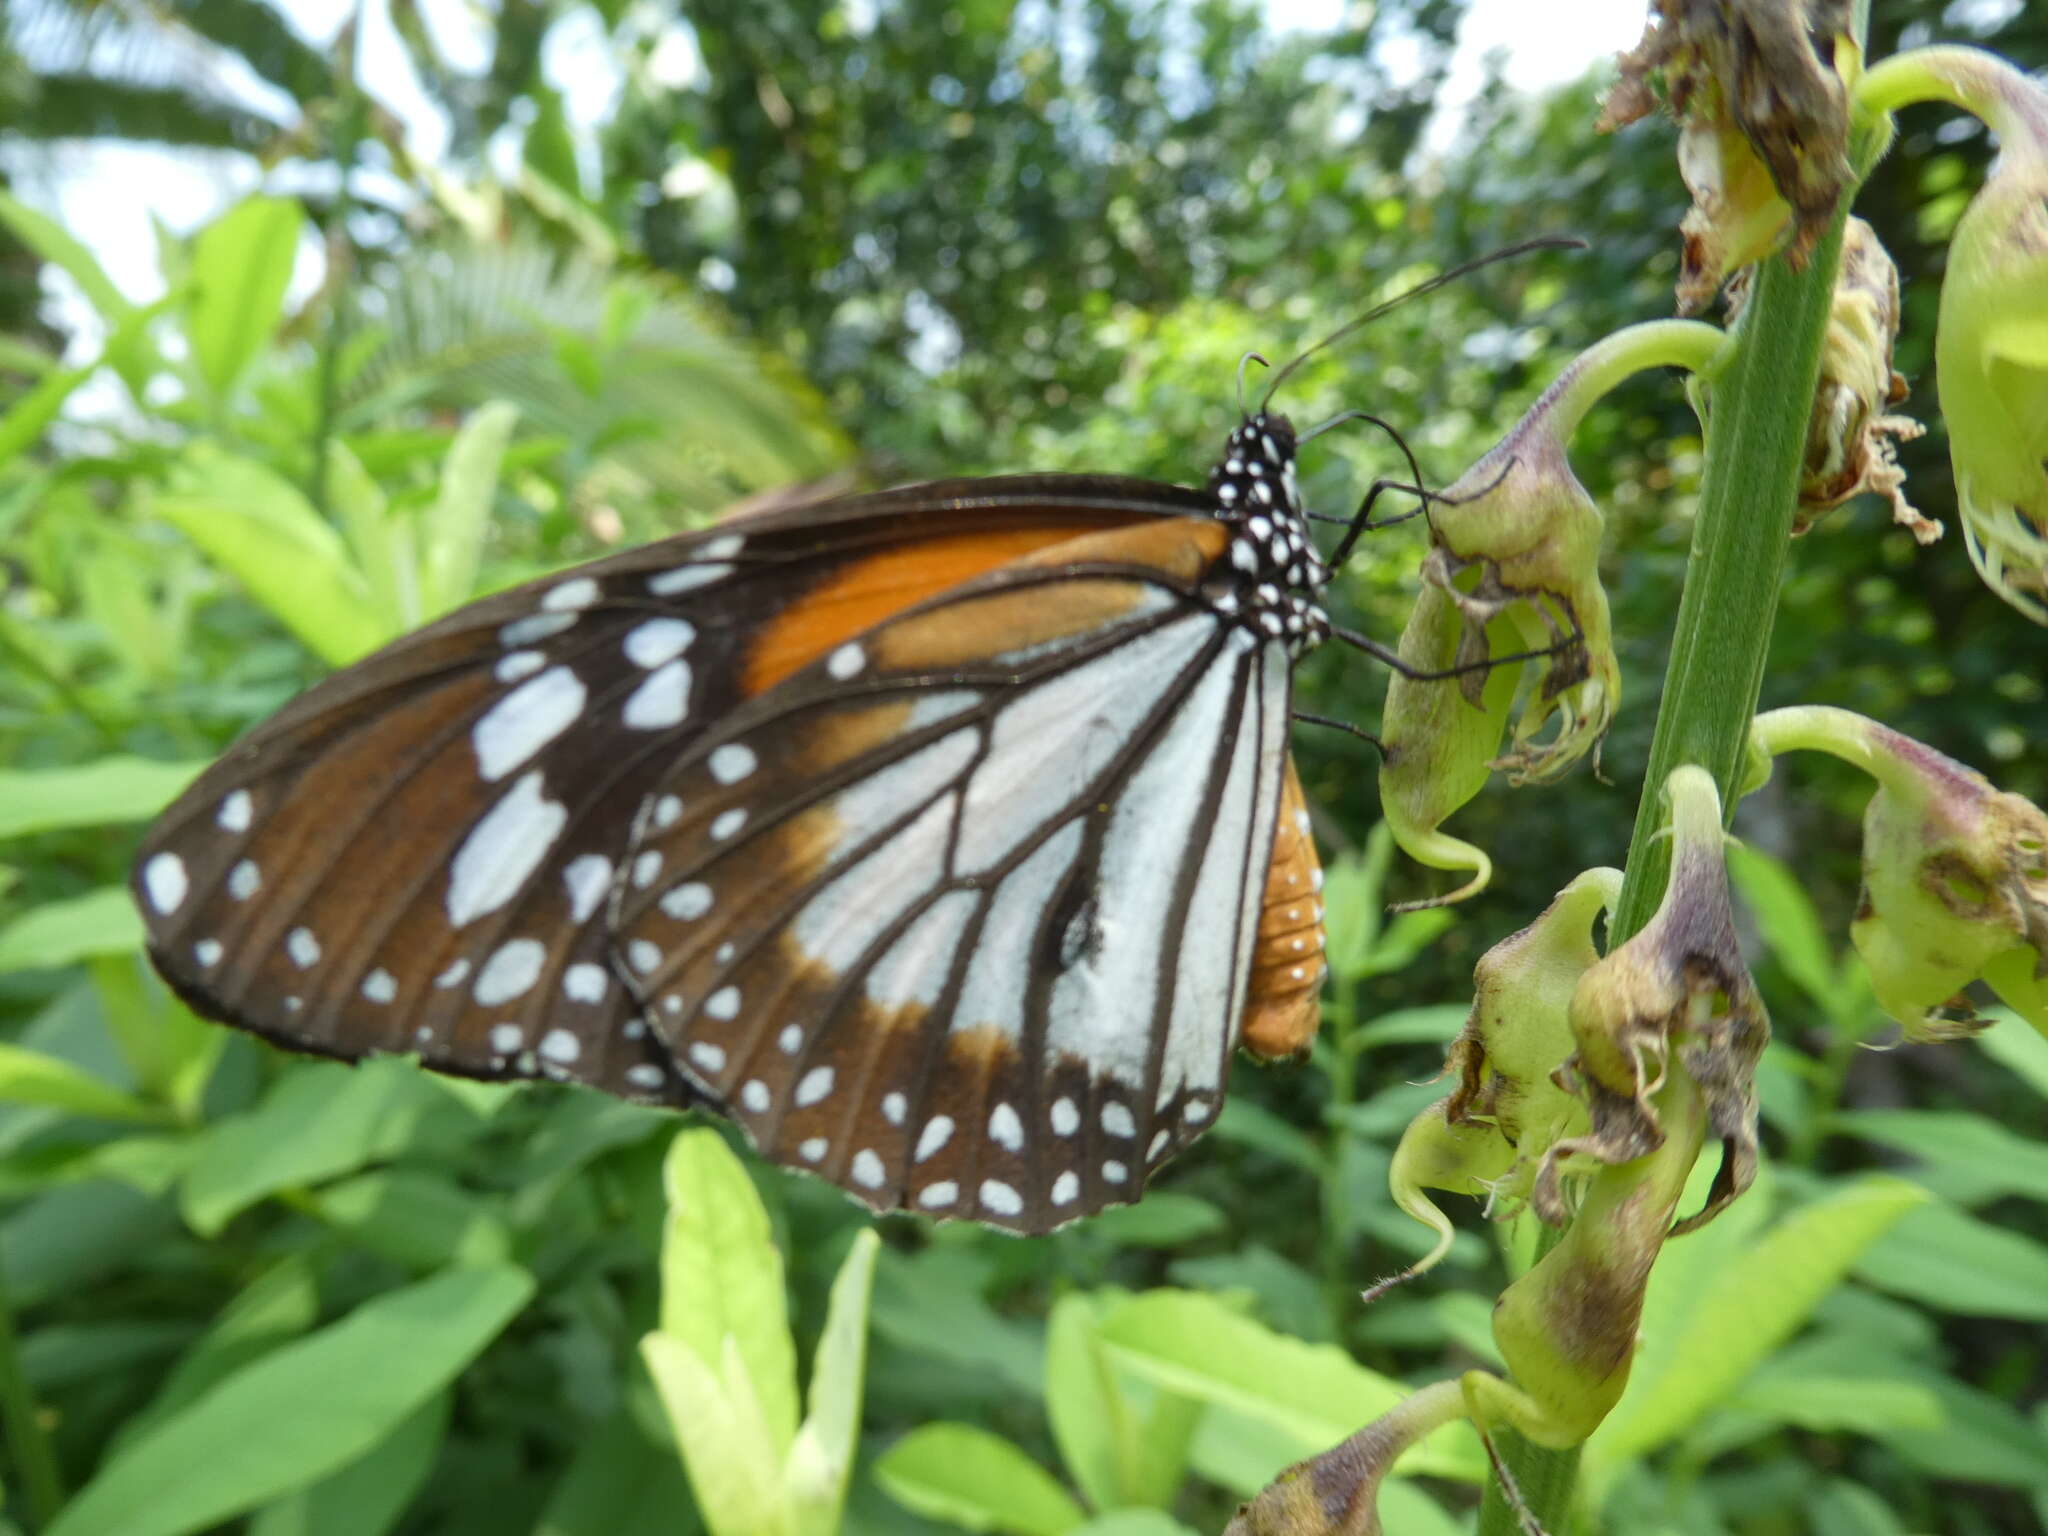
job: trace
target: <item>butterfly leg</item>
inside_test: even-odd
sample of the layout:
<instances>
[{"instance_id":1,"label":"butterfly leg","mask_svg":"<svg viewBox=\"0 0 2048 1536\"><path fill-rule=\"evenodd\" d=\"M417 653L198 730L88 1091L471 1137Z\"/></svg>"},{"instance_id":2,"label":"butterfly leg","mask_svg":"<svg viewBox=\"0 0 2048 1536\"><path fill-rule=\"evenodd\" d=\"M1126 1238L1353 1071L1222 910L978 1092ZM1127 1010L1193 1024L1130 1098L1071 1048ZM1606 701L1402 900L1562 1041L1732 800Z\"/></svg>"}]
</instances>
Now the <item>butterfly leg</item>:
<instances>
[{"instance_id":1,"label":"butterfly leg","mask_svg":"<svg viewBox=\"0 0 2048 1536\"><path fill-rule=\"evenodd\" d=\"M1385 749L1380 738L1349 721L1305 711L1294 710L1291 717L1298 722L1336 728L1368 743L1383 754Z\"/></svg>"},{"instance_id":2,"label":"butterfly leg","mask_svg":"<svg viewBox=\"0 0 2048 1536\"><path fill-rule=\"evenodd\" d=\"M1393 526L1426 514L1432 503L1448 506L1464 505L1491 494L1514 468L1515 460L1511 457L1494 478L1469 495L1457 496L1430 490L1421 484L1419 468L1403 442L1402 447L1414 475L1412 483L1383 476L1373 482L1349 523L1348 530L1327 561L1332 570L1342 567L1359 537L1365 532ZM1374 522L1370 512L1380 496L1392 490L1418 498L1418 504L1412 511Z\"/></svg>"},{"instance_id":3,"label":"butterfly leg","mask_svg":"<svg viewBox=\"0 0 2048 1536\"><path fill-rule=\"evenodd\" d=\"M1440 669L1419 669L1402 659L1394 649L1358 632L1340 627L1332 627L1331 634L1333 638L1379 660L1404 677L1414 681L1445 680L1490 671L1497 667L1524 661L1554 657L1566 652L1583 641L1584 631L1575 621L1571 633L1549 645Z\"/></svg>"}]
</instances>

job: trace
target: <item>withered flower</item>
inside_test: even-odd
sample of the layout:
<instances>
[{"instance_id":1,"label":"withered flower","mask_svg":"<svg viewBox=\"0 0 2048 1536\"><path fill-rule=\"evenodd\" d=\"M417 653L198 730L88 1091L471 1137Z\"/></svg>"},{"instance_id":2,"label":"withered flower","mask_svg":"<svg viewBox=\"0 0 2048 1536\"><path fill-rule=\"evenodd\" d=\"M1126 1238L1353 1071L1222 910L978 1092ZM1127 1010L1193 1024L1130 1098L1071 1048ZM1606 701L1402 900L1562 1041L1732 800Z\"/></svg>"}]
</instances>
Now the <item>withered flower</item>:
<instances>
[{"instance_id":1,"label":"withered flower","mask_svg":"<svg viewBox=\"0 0 2048 1536\"><path fill-rule=\"evenodd\" d=\"M1840 198L1854 179L1848 153L1849 121L1847 89L1835 63L1837 49L1848 46L1848 0L1657 0L1641 43L1620 59L1621 76L1607 101L1599 127L1608 130L1649 115L1662 95L1681 124L1679 166L1695 201L1680 227L1685 241L1678 294L1680 313L1691 313L1709 301L1730 272L1772 253L1789 232L1788 259L1801 265L1831 221Z\"/></svg>"},{"instance_id":2,"label":"withered flower","mask_svg":"<svg viewBox=\"0 0 2048 1536\"><path fill-rule=\"evenodd\" d=\"M1850 934L1869 972L1878 1001L1914 1040L1942 1039L1972 1032L1983 1023L1963 993L1968 984L1982 979L2035 1027L2048 1034L2048 816L2019 795L2000 792L1978 772L1896 731L1848 711L1809 705L1759 715L1751 733L1756 749L1773 756L1794 748L1826 751L1865 770L1878 782L1864 818L1863 893Z\"/></svg>"}]
</instances>

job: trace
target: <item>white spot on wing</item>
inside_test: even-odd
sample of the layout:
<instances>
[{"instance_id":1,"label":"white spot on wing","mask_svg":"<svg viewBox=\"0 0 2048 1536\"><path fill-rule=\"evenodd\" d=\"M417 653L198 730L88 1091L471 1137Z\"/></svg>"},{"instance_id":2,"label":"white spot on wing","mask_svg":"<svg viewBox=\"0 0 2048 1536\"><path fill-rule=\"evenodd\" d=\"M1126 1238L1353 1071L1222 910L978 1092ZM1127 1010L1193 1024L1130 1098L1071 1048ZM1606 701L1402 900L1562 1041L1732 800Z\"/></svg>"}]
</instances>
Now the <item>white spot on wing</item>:
<instances>
[{"instance_id":1,"label":"white spot on wing","mask_svg":"<svg viewBox=\"0 0 2048 1536\"><path fill-rule=\"evenodd\" d=\"M438 988L445 989L457 986L467 977L471 968L470 961L465 958L458 958L436 976L434 984Z\"/></svg>"},{"instance_id":2,"label":"white spot on wing","mask_svg":"<svg viewBox=\"0 0 2048 1536\"><path fill-rule=\"evenodd\" d=\"M209 938L200 941L194 945L194 958L202 967L211 967L221 959L224 953L223 945L218 940Z\"/></svg>"},{"instance_id":3,"label":"white spot on wing","mask_svg":"<svg viewBox=\"0 0 2048 1536\"><path fill-rule=\"evenodd\" d=\"M602 1002L608 990L609 976L603 967L594 963L582 962L570 966L563 975L562 988L564 995L571 1001L592 1004Z\"/></svg>"},{"instance_id":4,"label":"white spot on wing","mask_svg":"<svg viewBox=\"0 0 2048 1536\"><path fill-rule=\"evenodd\" d=\"M224 798L217 813L217 824L223 829L233 833L246 833L253 821L253 800L247 789L236 789Z\"/></svg>"},{"instance_id":5,"label":"white spot on wing","mask_svg":"<svg viewBox=\"0 0 2048 1536\"><path fill-rule=\"evenodd\" d=\"M914 1152L914 1160L921 1163L934 1155L948 1143L954 1128L954 1122L949 1116L939 1115L927 1121L921 1133Z\"/></svg>"},{"instance_id":6,"label":"white spot on wing","mask_svg":"<svg viewBox=\"0 0 2048 1536\"><path fill-rule=\"evenodd\" d=\"M688 662L678 657L653 670L627 700L622 713L622 721L628 728L649 730L670 728L681 722L687 716L693 674Z\"/></svg>"},{"instance_id":7,"label":"white spot on wing","mask_svg":"<svg viewBox=\"0 0 2048 1536\"><path fill-rule=\"evenodd\" d=\"M152 857L143 868L143 882L150 901L158 913L167 915L175 911L185 900L190 888L189 878L183 859L175 853L161 852Z\"/></svg>"},{"instance_id":8,"label":"white spot on wing","mask_svg":"<svg viewBox=\"0 0 2048 1536\"><path fill-rule=\"evenodd\" d=\"M902 1126L907 1113L907 1099L900 1091L891 1091L884 1096L881 1102L881 1109L884 1117L891 1125Z\"/></svg>"},{"instance_id":9,"label":"white spot on wing","mask_svg":"<svg viewBox=\"0 0 2048 1536\"><path fill-rule=\"evenodd\" d=\"M959 1186L955 1180L943 1180L927 1186L918 1194L918 1205L927 1208L935 1208L950 1205L957 1201L959 1194Z\"/></svg>"},{"instance_id":10,"label":"white spot on wing","mask_svg":"<svg viewBox=\"0 0 2048 1536\"><path fill-rule=\"evenodd\" d=\"M765 1083L759 1079L751 1079L743 1086L740 1093L740 1102L745 1109L752 1113L763 1113L769 1108L772 1101L770 1093Z\"/></svg>"},{"instance_id":11,"label":"white spot on wing","mask_svg":"<svg viewBox=\"0 0 2048 1536\"><path fill-rule=\"evenodd\" d=\"M290 959L301 969L308 969L319 961L322 951L316 936L304 925L293 929L287 937L285 946Z\"/></svg>"},{"instance_id":12,"label":"white spot on wing","mask_svg":"<svg viewBox=\"0 0 2048 1536\"><path fill-rule=\"evenodd\" d=\"M599 854L583 854L570 861L563 869L564 884L567 888L573 922L580 924L588 919L610 887L613 874L611 862Z\"/></svg>"},{"instance_id":13,"label":"white spot on wing","mask_svg":"<svg viewBox=\"0 0 2048 1536\"><path fill-rule=\"evenodd\" d=\"M853 1160L851 1170L855 1182L869 1189L880 1188L886 1181L886 1168L877 1153L870 1149L860 1149Z\"/></svg>"},{"instance_id":14,"label":"white spot on wing","mask_svg":"<svg viewBox=\"0 0 2048 1536\"><path fill-rule=\"evenodd\" d=\"M1079 1111L1073 1100L1063 1096L1055 1101L1050 1110L1050 1124L1057 1135L1070 1138L1078 1129L1080 1124Z\"/></svg>"},{"instance_id":15,"label":"white spot on wing","mask_svg":"<svg viewBox=\"0 0 2048 1536\"><path fill-rule=\"evenodd\" d=\"M1061 1173L1054 1181L1051 1191L1051 1199L1054 1204L1063 1206L1071 1203L1079 1196L1080 1184L1077 1174L1070 1170Z\"/></svg>"},{"instance_id":16,"label":"white spot on wing","mask_svg":"<svg viewBox=\"0 0 2048 1536\"><path fill-rule=\"evenodd\" d=\"M809 1107L821 1101L831 1093L835 1078L834 1068L823 1066L808 1071L799 1081L793 1095L794 1102L799 1108Z\"/></svg>"},{"instance_id":17,"label":"white spot on wing","mask_svg":"<svg viewBox=\"0 0 2048 1536\"><path fill-rule=\"evenodd\" d=\"M758 765L758 759L753 751L743 743L729 742L718 747L709 755L708 764L712 776L720 783L728 785L738 782L753 773Z\"/></svg>"},{"instance_id":18,"label":"white spot on wing","mask_svg":"<svg viewBox=\"0 0 2048 1536\"><path fill-rule=\"evenodd\" d=\"M708 886L700 882L688 882L671 889L660 898L659 905L670 917L685 921L702 916L712 906L712 892Z\"/></svg>"},{"instance_id":19,"label":"white spot on wing","mask_svg":"<svg viewBox=\"0 0 2048 1536\"><path fill-rule=\"evenodd\" d=\"M824 1137L813 1137L805 1140L799 1145L799 1154L806 1162L815 1163L822 1161L829 1149L829 1143Z\"/></svg>"},{"instance_id":20,"label":"white spot on wing","mask_svg":"<svg viewBox=\"0 0 2048 1536\"><path fill-rule=\"evenodd\" d=\"M859 674L866 667L866 656L862 647L856 643L848 642L835 649L827 659L826 667L829 675L838 680L846 681Z\"/></svg>"},{"instance_id":21,"label":"white spot on wing","mask_svg":"<svg viewBox=\"0 0 2048 1536\"><path fill-rule=\"evenodd\" d=\"M727 1061L727 1052L712 1041L693 1041L688 1050L689 1057L697 1065L707 1072L715 1074L723 1070Z\"/></svg>"},{"instance_id":22,"label":"white spot on wing","mask_svg":"<svg viewBox=\"0 0 2048 1536\"><path fill-rule=\"evenodd\" d=\"M581 1050L580 1040L570 1031L562 1028L548 1030L538 1046L538 1053L546 1061L565 1066L573 1063L579 1058Z\"/></svg>"},{"instance_id":23,"label":"white spot on wing","mask_svg":"<svg viewBox=\"0 0 2048 1536\"><path fill-rule=\"evenodd\" d=\"M641 668L651 670L679 657L694 640L696 633L694 626L679 618L663 617L648 620L635 627L625 637L622 647L628 659Z\"/></svg>"},{"instance_id":24,"label":"white spot on wing","mask_svg":"<svg viewBox=\"0 0 2048 1536\"><path fill-rule=\"evenodd\" d=\"M506 648L516 649L553 636L567 630L577 622L578 614L571 612L551 612L533 614L507 624L500 629L498 638Z\"/></svg>"},{"instance_id":25,"label":"white spot on wing","mask_svg":"<svg viewBox=\"0 0 2048 1536\"><path fill-rule=\"evenodd\" d=\"M665 1079L660 1068L651 1064L641 1063L628 1068L625 1074L626 1081L633 1086L645 1089L659 1089L664 1085Z\"/></svg>"},{"instance_id":26,"label":"white spot on wing","mask_svg":"<svg viewBox=\"0 0 2048 1536\"><path fill-rule=\"evenodd\" d=\"M586 608L595 602L599 595L599 585L592 577L582 576L564 581L549 589L542 598L539 606L545 611L571 611Z\"/></svg>"},{"instance_id":27,"label":"white spot on wing","mask_svg":"<svg viewBox=\"0 0 2048 1536\"><path fill-rule=\"evenodd\" d=\"M1023 1212L1023 1199L1015 1188L1003 1182L991 1179L983 1182L980 1188L980 1200L984 1208L1000 1216L1015 1217Z\"/></svg>"},{"instance_id":28,"label":"white spot on wing","mask_svg":"<svg viewBox=\"0 0 2048 1536\"><path fill-rule=\"evenodd\" d=\"M495 950L480 969L473 990L474 1001L483 1006L493 1007L523 995L535 984L545 963L547 950L540 941L528 937L508 941Z\"/></svg>"},{"instance_id":29,"label":"white spot on wing","mask_svg":"<svg viewBox=\"0 0 2048 1536\"><path fill-rule=\"evenodd\" d=\"M649 591L657 595L672 596L708 585L731 573L733 568L730 563L713 560L674 567L649 578L647 584Z\"/></svg>"},{"instance_id":30,"label":"white spot on wing","mask_svg":"<svg viewBox=\"0 0 2048 1536\"><path fill-rule=\"evenodd\" d=\"M262 882L260 871L253 861L245 859L238 862L230 872L227 882L228 893L237 901L247 900L260 889Z\"/></svg>"},{"instance_id":31,"label":"white spot on wing","mask_svg":"<svg viewBox=\"0 0 2048 1536\"><path fill-rule=\"evenodd\" d=\"M501 658L494 668L493 674L497 681L507 684L515 683L542 669L546 664L546 658L541 652L532 650L513 651Z\"/></svg>"},{"instance_id":32,"label":"white spot on wing","mask_svg":"<svg viewBox=\"0 0 2048 1536\"><path fill-rule=\"evenodd\" d=\"M364 998L372 1003L387 1004L397 998L397 980L388 970L378 968L373 970L364 978L360 989Z\"/></svg>"},{"instance_id":33,"label":"white spot on wing","mask_svg":"<svg viewBox=\"0 0 2048 1536\"><path fill-rule=\"evenodd\" d=\"M543 774L537 769L527 773L475 824L452 859L446 905L450 922L458 928L509 903L543 861L568 820L565 806L543 798Z\"/></svg>"},{"instance_id":34,"label":"white spot on wing","mask_svg":"<svg viewBox=\"0 0 2048 1536\"><path fill-rule=\"evenodd\" d=\"M748 814L744 808L734 807L721 812L712 822L710 832L712 839L721 841L728 839L737 833L745 824Z\"/></svg>"},{"instance_id":35,"label":"white spot on wing","mask_svg":"<svg viewBox=\"0 0 2048 1536\"><path fill-rule=\"evenodd\" d=\"M649 940L635 938L627 947L627 958L633 969L643 975L652 973L661 966L663 958L660 948Z\"/></svg>"},{"instance_id":36,"label":"white spot on wing","mask_svg":"<svg viewBox=\"0 0 2048 1536\"><path fill-rule=\"evenodd\" d=\"M488 1037L491 1050L499 1055L509 1055L518 1051L524 1043L524 1031L519 1025L511 1023L498 1023L490 1029Z\"/></svg>"},{"instance_id":37,"label":"white spot on wing","mask_svg":"<svg viewBox=\"0 0 2048 1536\"><path fill-rule=\"evenodd\" d=\"M576 722L588 695L583 682L565 665L548 669L503 697L477 720L471 735L482 778L492 783L526 762Z\"/></svg>"},{"instance_id":38,"label":"white spot on wing","mask_svg":"<svg viewBox=\"0 0 2048 1536\"><path fill-rule=\"evenodd\" d=\"M1024 1135L1022 1123L1014 1107L1006 1102L997 1105L991 1114L989 1122L989 1135L1000 1146L1014 1153L1022 1150L1024 1143Z\"/></svg>"},{"instance_id":39,"label":"white spot on wing","mask_svg":"<svg viewBox=\"0 0 2048 1536\"><path fill-rule=\"evenodd\" d=\"M703 1011L708 1017L726 1022L736 1017L740 1009L741 995L737 986L727 985L716 990L707 997L703 1005Z\"/></svg>"},{"instance_id":40,"label":"white spot on wing","mask_svg":"<svg viewBox=\"0 0 2048 1536\"><path fill-rule=\"evenodd\" d=\"M1101 1120L1104 1131L1110 1135L1124 1138L1136 1136L1136 1125L1130 1108L1119 1102L1112 1101L1104 1104L1101 1113Z\"/></svg>"}]
</instances>

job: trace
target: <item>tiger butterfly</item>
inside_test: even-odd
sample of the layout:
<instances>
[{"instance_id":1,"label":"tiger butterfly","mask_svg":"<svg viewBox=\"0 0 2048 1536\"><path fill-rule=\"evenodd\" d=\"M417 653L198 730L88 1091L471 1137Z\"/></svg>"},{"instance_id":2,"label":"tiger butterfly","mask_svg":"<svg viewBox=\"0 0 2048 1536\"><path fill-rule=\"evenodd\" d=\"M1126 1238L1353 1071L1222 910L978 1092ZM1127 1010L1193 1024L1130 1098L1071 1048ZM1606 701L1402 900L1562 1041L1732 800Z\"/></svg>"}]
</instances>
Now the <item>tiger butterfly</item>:
<instances>
[{"instance_id":1,"label":"tiger butterfly","mask_svg":"<svg viewBox=\"0 0 2048 1536\"><path fill-rule=\"evenodd\" d=\"M237 744L166 811L140 847L133 879L154 965L192 1008L296 1049L350 1058L393 1051L468 1077L574 1079L644 1103L706 1107L734 1118L767 1156L831 1179L876 1210L910 1209L1034 1234L1139 1194L1147 1178L1213 1121L1235 1046L1286 1056L1313 1038L1322 976L1321 875L1287 744L1293 663L1331 631L1316 598L1330 575L1307 535L1289 420L1261 409L1241 420L1203 491L1114 476L1044 475L952 480L761 513L624 552L472 603L321 682Z\"/></svg>"}]
</instances>

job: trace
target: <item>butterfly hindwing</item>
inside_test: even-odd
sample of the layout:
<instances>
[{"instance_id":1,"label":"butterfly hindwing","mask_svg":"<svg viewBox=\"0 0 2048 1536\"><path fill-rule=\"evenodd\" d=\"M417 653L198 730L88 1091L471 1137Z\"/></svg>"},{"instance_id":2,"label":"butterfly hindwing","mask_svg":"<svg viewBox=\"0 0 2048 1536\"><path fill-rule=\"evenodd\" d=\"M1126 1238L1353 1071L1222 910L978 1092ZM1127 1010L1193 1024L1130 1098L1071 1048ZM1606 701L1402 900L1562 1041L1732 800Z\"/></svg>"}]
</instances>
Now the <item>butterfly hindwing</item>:
<instances>
[{"instance_id":1,"label":"butterfly hindwing","mask_svg":"<svg viewBox=\"0 0 2048 1536\"><path fill-rule=\"evenodd\" d=\"M1218 1107L1247 970L1284 751L1288 675L1247 632L1192 600L1187 580L1216 554L1215 524L1187 522L1065 544L869 633L742 711L678 762L641 824L615 923L623 957L686 1074L778 1158L830 1176L881 1210L903 1206L1035 1232L1138 1194L1147 1174L1202 1129Z\"/></svg>"}]
</instances>

